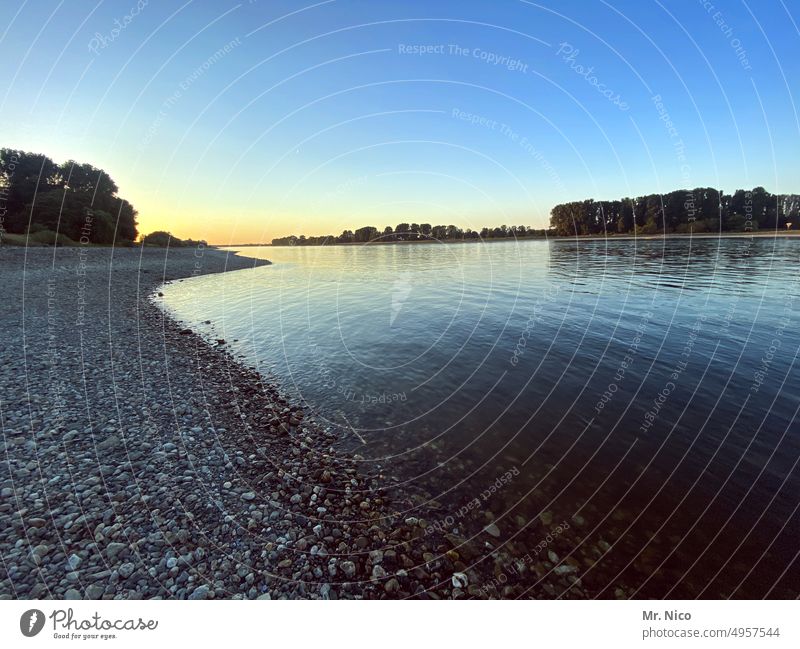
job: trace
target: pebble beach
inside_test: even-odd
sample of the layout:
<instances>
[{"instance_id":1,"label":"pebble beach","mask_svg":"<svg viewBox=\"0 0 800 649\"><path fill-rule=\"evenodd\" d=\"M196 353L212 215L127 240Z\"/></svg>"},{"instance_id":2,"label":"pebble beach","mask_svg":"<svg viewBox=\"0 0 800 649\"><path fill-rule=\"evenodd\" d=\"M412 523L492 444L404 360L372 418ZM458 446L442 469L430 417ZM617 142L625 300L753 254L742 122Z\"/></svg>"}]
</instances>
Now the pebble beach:
<instances>
[{"instance_id":1,"label":"pebble beach","mask_svg":"<svg viewBox=\"0 0 800 649\"><path fill-rule=\"evenodd\" d=\"M0 597L26 599L335 599L517 597L587 597L576 582L579 562L556 569L547 559L518 561L511 580L507 575L512 556L529 557L525 548L503 543L499 526L484 520L485 531L471 540L428 522L446 517L435 501L389 492L383 470L342 449L338 434L320 425L284 397L279 386L232 358L223 341L207 341L172 319L158 305L158 286L208 272L246 272L266 263L214 249L99 248L0 248L0 252L3 344L0 353L0 412L2 427L0 474Z\"/></svg>"}]
</instances>

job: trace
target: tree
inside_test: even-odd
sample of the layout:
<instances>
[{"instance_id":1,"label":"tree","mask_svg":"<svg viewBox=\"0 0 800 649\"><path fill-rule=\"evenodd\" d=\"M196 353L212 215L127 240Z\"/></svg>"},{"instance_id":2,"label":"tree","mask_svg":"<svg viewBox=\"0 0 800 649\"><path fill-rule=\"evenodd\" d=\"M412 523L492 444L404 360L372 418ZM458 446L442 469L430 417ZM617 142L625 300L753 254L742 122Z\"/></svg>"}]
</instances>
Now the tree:
<instances>
[{"instance_id":1,"label":"tree","mask_svg":"<svg viewBox=\"0 0 800 649\"><path fill-rule=\"evenodd\" d=\"M62 234L77 242L81 237L81 229L85 224L90 231L92 223L90 212L85 206L85 201L81 200L80 196L62 189L54 189L37 195L35 202L26 205L24 212L30 215L31 225L31 230L48 230Z\"/></svg>"},{"instance_id":2,"label":"tree","mask_svg":"<svg viewBox=\"0 0 800 649\"><path fill-rule=\"evenodd\" d=\"M118 203L118 207L116 214L112 211L109 213L116 216L115 220L117 228L116 240L121 240L134 241L138 235L136 217L138 213L128 201L124 199L117 199ZM106 209L106 204L103 200L101 203L101 209Z\"/></svg>"},{"instance_id":3,"label":"tree","mask_svg":"<svg viewBox=\"0 0 800 649\"><path fill-rule=\"evenodd\" d=\"M377 238L378 232L377 228L370 226L366 226L356 230L354 234L354 241L363 243L372 241Z\"/></svg>"},{"instance_id":4,"label":"tree","mask_svg":"<svg viewBox=\"0 0 800 649\"><path fill-rule=\"evenodd\" d=\"M761 228L775 228L777 225L777 202L773 196L762 187L759 186L753 189L751 193L752 208L755 222L756 220Z\"/></svg>"},{"instance_id":5,"label":"tree","mask_svg":"<svg viewBox=\"0 0 800 649\"><path fill-rule=\"evenodd\" d=\"M446 238L451 240L462 239L462 230L454 225L448 225L446 231Z\"/></svg>"},{"instance_id":6,"label":"tree","mask_svg":"<svg viewBox=\"0 0 800 649\"><path fill-rule=\"evenodd\" d=\"M551 227L559 236L582 235L591 233L590 224L593 218L594 206L594 202L591 198L584 201L576 201L568 203L556 205L551 211Z\"/></svg>"},{"instance_id":7,"label":"tree","mask_svg":"<svg viewBox=\"0 0 800 649\"><path fill-rule=\"evenodd\" d=\"M440 241L446 239L447 234L447 230L446 226L440 225L432 226L431 235L432 238Z\"/></svg>"},{"instance_id":8,"label":"tree","mask_svg":"<svg viewBox=\"0 0 800 649\"><path fill-rule=\"evenodd\" d=\"M617 219L617 232L622 233L626 233L632 231L634 222L633 205L633 201L627 197L626 199L622 199L619 217Z\"/></svg>"},{"instance_id":9,"label":"tree","mask_svg":"<svg viewBox=\"0 0 800 649\"><path fill-rule=\"evenodd\" d=\"M104 171L86 163L78 163L73 160L69 160L58 167L59 184L77 192L92 193L99 196L113 196L117 195L118 187L114 182Z\"/></svg>"},{"instance_id":10,"label":"tree","mask_svg":"<svg viewBox=\"0 0 800 649\"><path fill-rule=\"evenodd\" d=\"M3 191L4 207L6 211L4 227L12 232L23 233L28 226L29 215L24 208L31 204L38 192L47 192L55 187L57 167L53 161L44 155L6 148L1 148L0 153L0 185Z\"/></svg>"},{"instance_id":11,"label":"tree","mask_svg":"<svg viewBox=\"0 0 800 649\"><path fill-rule=\"evenodd\" d=\"M410 225L407 223L401 223L396 226L394 231L396 239L402 241L409 239L410 229Z\"/></svg>"},{"instance_id":12,"label":"tree","mask_svg":"<svg viewBox=\"0 0 800 649\"><path fill-rule=\"evenodd\" d=\"M81 164L71 160L58 166L44 155L4 148L0 150L0 184L4 192L6 215L4 226L11 232L21 233L34 226L40 229L51 229L74 239L83 237L94 243L112 243L116 241L134 241L137 236L136 211L130 203L117 195L118 187L104 171L86 163Z\"/></svg>"}]
</instances>

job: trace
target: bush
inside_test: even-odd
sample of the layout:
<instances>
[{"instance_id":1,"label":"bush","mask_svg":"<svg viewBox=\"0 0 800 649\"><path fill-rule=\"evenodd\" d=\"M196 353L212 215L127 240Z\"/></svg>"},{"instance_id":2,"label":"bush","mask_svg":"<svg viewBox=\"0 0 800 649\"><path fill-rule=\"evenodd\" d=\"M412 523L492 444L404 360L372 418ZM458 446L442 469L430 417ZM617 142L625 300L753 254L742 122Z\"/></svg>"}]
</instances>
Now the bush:
<instances>
[{"instance_id":1,"label":"bush","mask_svg":"<svg viewBox=\"0 0 800 649\"><path fill-rule=\"evenodd\" d=\"M647 222L636 230L636 234L647 235L654 234L658 234L660 231L657 225L651 217Z\"/></svg>"},{"instance_id":2,"label":"bush","mask_svg":"<svg viewBox=\"0 0 800 649\"><path fill-rule=\"evenodd\" d=\"M73 246L77 243L65 235L51 230L39 230L28 235L28 241L30 242L47 245Z\"/></svg>"},{"instance_id":3,"label":"bush","mask_svg":"<svg viewBox=\"0 0 800 649\"><path fill-rule=\"evenodd\" d=\"M165 247L169 246L174 247L180 247L184 243L179 239L168 232L164 231L156 231L144 236L142 242L144 246Z\"/></svg>"},{"instance_id":4,"label":"bush","mask_svg":"<svg viewBox=\"0 0 800 649\"><path fill-rule=\"evenodd\" d=\"M156 231L144 236L142 240L142 245L156 247L195 247L208 245L204 240L196 241L191 239L183 240L173 235L169 232L163 231Z\"/></svg>"},{"instance_id":5,"label":"bush","mask_svg":"<svg viewBox=\"0 0 800 649\"><path fill-rule=\"evenodd\" d=\"M737 213L730 216L727 221L727 229L730 230L740 232L758 230L758 224L756 220L752 219L748 222L742 214Z\"/></svg>"}]
</instances>

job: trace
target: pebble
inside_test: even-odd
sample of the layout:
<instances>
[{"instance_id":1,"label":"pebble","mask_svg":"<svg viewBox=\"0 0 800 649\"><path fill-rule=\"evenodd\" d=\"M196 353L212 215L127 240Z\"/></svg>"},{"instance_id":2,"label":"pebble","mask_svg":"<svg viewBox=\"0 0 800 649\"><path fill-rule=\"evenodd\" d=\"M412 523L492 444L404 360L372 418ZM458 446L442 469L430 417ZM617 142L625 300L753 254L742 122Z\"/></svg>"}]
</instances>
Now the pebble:
<instances>
[{"instance_id":1,"label":"pebble","mask_svg":"<svg viewBox=\"0 0 800 649\"><path fill-rule=\"evenodd\" d=\"M501 533L499 529L496 524L492 523L487 526L484 529L487 533L496 538L500 537Z\"/></svg>"},{"instance_id":2,"label":"pebble","mask_svg":"<svg viewBox=\"0 0 800 649\"><path fill-rule=\"evenodd\" d=\"M464 588L468 586L469 582L466 574L462 572L457 572L452 574L451 581L453 588Z\"/></svg>"},{"instance_id":3,"label":"pebble","mask_svg":"<svg viewBox=\"0 0 800 649\"><path fill-rule=\"evenodd\" d=\"M134 564L129 562L125 562L118 569L119 575L126 579L132 575L135 570Z\"/></svg>"},{"instance_id":4,"label":"pebble","mask_svg":"<svg viewBox=\"0 0 800 649\"><path fill-rule=\"evenodd\" d=\"M355 564L351 561L342 561L339 565L345 575L349 578L353 578L356 573L356 568Z\"/></svg>"},{"instance_id":5,"label":"pebble","mask_svg":"<svg viewBox=\"0 0 800 649\"><path fill-rule=\"evenodd\" d=\"M204 584L194 589L194 590L188 598L190 600L204 600L207 598L209 591L209 586Z\"/></svg>"},{"instance_id":6,"label":"pebble","mask_svg":"<svg viewBox=\"0 0 800 649\"><path fill-rule=\"evenodd\" d=\"M118 555L123 551L127 549L127 545L117 542L109 543L106 549L106 554L109 561L114 562Z\"/></svg>"}]
</instances>

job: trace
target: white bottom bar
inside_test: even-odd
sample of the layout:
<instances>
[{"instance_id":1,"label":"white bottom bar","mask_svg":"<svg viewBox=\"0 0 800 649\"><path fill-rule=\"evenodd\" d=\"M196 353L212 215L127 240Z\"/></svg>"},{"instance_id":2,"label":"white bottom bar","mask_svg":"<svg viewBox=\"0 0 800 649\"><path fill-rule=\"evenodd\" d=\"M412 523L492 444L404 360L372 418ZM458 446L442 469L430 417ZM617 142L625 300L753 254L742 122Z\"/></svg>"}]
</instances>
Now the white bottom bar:
<instances>
[{"instance_id":1,"label":"white bottom bar","mask_svg":"<svg viewBox=\"0 0 800 649\"><path fill-rule=\"evenodd\" d=\"M257 646L331 649L361 647L373 647L405 649L421 647L498 648L512 643L524 647L583 647L686 646L799 647L797 622L800 606L797 601L605 601L581 602L531 601L395 602L212 601L206 602L150 601L88 602L0 601L0 637L6 647L88 646L97 643L115 647L230 647L242 642ZM24 635L38 628L42 629L31 638Z\"/></svg>"}]
</instances>

